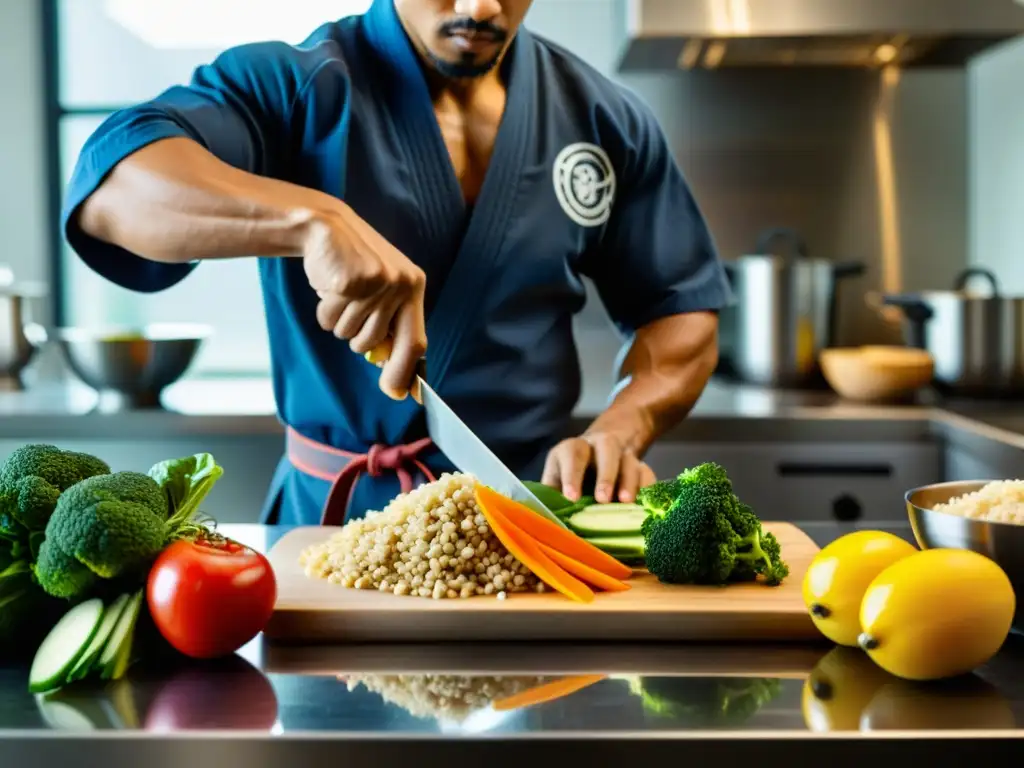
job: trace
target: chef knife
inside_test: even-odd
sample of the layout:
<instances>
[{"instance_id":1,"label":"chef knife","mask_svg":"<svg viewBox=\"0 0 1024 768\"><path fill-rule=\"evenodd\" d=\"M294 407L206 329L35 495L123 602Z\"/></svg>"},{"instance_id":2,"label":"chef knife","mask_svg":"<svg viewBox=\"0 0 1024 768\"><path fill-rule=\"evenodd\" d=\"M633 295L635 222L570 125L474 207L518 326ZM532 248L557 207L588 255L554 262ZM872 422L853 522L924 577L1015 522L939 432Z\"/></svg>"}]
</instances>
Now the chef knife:
<instances>
[{"instance_id":1,"label":"chef knife","mask_svg":"<svg viewBox=\"0 0 1024 768\"><path fill-rule=\"evenodd\" d=\"M426 381L426 362L422 358L417 365L415 386L418 390L416 399L424 406L428 434L436 446L460 472L474 476L478 481L499 493L532 509L562 527L567 528L564 522L551 512L537 497L485 444L458 416ZM366 355L366 359L379 367L383 365L391 351L390 340L380 345Z\"/></svg>"}]
</instances>

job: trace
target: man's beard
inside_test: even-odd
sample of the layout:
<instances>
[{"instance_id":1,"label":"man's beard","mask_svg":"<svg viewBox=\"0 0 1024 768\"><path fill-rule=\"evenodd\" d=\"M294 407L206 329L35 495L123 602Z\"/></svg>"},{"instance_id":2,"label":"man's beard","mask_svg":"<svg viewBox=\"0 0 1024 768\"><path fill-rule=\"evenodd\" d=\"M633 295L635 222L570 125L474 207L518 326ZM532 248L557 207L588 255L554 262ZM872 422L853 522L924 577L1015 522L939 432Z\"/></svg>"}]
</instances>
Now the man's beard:
<instances>
[{"instance_id":1,"label":"man's beard","mask_svg":"<svg viewBox=\"0 0 1024 768\"><path fill-rule=\"evenodd\" d=\"M492 71L497 65L501 58L501 51L488 61L480 62L475 61L474 54L466 53L461 61L454 62L443 59L435 55L428 50L427 55L431 67L440 75L449 79L469 79L482 77Z\"/></svg>"},{"instance_id":2,"label":"man's beard","mask_svg":"<svg viewBox=\"0 0 1024 768\"><path fill-rule=\"evenodd\" d=\"M441 58L428 51L428 56L431 65L441 76L452 79L468 79L481 77L492 71L501 60L502 49L489 60L478 62L472 52L465 52L459 61L454 62ZM495 42L503 45L508 37L507 31L486 21L478 22L468 18L460 18L444 23L439 31L442 36L455 36L456 32L467 31L488 36Z\"/></svg>"}]
</instances>

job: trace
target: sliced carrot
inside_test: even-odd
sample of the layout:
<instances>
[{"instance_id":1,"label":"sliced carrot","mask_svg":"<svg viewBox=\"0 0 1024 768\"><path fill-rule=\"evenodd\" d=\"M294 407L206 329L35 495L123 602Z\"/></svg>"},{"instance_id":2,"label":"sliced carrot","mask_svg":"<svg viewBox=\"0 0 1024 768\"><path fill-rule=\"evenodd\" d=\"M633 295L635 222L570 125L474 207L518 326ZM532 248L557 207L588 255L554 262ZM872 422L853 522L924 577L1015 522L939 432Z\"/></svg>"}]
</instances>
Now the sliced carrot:
<instances>
[{"instance_id":1,"label":"sliced carrot","mask_svg":"<svg viewBox=\"0 0 1024 768\"><path fill-rule=\"evenodd\" d=\"M492 709L499 712L520 709L556 700L572 694L606 678L603 674L566 677L552 682L531 688L527 690L496 701L492 703Z\"/></svg>"},{"instance_id":2,"label":"sliced carrot","mask_svg":"<svg viewBox=\"0 0 1024 768\"><path fill-rule=\"evenodd\" d=\"M506 549L542 581L549 586L573 600L588 603L594 600L594 592L585 584L548 558L527 534L510 523L500 511L488 507L478 496L478 504L491 529Z\"/></svg>"},{"instance_id":3,"label":"sliced carrot","mask_svg":"<svg viewBox=\"0 0 1024 768\"><path fill-rule=\"evenodd\" d=\"M540 548L549 558L568 572L592 587L605 591L625 591L630 589L630 584L610 576L576 560L543 543L538 541L537 544Z\"/></svg>"},{"instance_id":4,"label":"sliced carrot","mask_svg":"<svg viewBox=\"0 0 1024 768\"><path fill-rule=\"evenodd\" d=\"M478 484L476 494L478 503L491 509L496 509L513 524L531 537L588 566L614 578L625 579L632 575L632 569L596 547L574 533L548 520L526 506L494 491L494 490Z\"/></svg>"}]
</instances>

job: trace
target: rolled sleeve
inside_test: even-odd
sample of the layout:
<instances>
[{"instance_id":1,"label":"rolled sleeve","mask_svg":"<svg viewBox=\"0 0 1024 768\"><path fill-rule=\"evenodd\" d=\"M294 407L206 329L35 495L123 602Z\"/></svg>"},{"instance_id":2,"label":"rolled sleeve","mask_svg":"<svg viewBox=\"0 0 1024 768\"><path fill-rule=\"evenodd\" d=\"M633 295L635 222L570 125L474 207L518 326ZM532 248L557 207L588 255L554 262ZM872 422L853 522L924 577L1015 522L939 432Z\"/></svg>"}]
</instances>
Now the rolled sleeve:
<instances>
[{"instance_id":1,"label":"rolled sleeve","mask_svg":"<svg viewBox=\"0 0 1024 768\"><path fill-rule=\"evenodd\" d=\"M86 234L77 217L82 206L123 159L159 140L189 137L227 164L254 174L271 174L282 155L289 114L298 86L286 56L282 52L282 44L255 44L232 49L220 55L214 62L197 68L188 86L174 86L150 101L115 113L107 119L87 141L78 158L66 192L61 215L62 231L69 245L89 268L123 288L150 293L164 290L183 280L198 263L173 264L155 262Z\"/></svg>"},{"instance_id":2,"label":"rolled sleeve","mask_svg":"<svg viewBox=\"0 0 1024 768\"><path fill-rule=\"evenodd\" d=\"M87 266L101 276L126 289L148 293L161 291L181 281L194 269L195 264L167 264L144 259L116 245L102 241L87 234L78 223L77 214L83 204L103 182L120 161L150 144L163 139L189 136L188 132L159 114L128 110L114 115L105 122L82 150L66 193L61 225L67 242Z\"/></svg>"},{"instance_id":3,"label":"rolled sleeve","mask_svg":"<svg viewBox=\"0 0 1024 768\"><path fill-rule=\"evenodd\" d=\"M635 97L630 97L631 122L628 151L622 151L616 200L599 248L587 271L613 321L628 334L656 320L673 314L722 310L734 301L728 278L703 215L652 112Z\"/></svg>"}]
</instances>

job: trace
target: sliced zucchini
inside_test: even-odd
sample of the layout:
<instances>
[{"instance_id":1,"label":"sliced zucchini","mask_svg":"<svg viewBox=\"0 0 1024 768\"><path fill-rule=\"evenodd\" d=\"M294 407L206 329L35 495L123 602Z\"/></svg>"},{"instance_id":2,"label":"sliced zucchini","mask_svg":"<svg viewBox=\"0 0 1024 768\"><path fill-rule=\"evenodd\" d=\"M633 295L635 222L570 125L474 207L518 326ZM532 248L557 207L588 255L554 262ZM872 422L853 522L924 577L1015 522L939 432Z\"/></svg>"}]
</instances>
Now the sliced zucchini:
<instances>
[{"instance_id":1,"label":"sliced zucchini","mask_svg":"<svg viewBox=\"0 0 1024 768\"><path fill-rule=\"evenodd\" d=\"M645 547L643 535L635 535L633 536L612 536L586 537L588 542L610 555L624 562L631 562L642 560L645 554Z\"/></svg>"},{"instance_id":2,"label":"sliced zucchini","mask_svg":"<svg viewBox=\"0 0 1024 768\"><path fill-rule=\"evenodd\" d=\"M64 685L68 673L75 665L82 654L89 645L101 623L104 612L103 601L94 597L71 608L50 631L37 650L30 669L29 680L29 691L33 693L43 693L57 689Z\"/></svg>"},{"instance_id":3,"label":"sliced zucchini","mask_svg":"<svg viewBox=\"0 0 1024 768\"><path fill-rule=\"evenodd\" d=\"M639 535L642 524L648 513L644 508L635 504L615 503L593 504L574 513L567 518L567 522L572 529L584 537L622 536Z\"/></svg>"},{"instance_id":4,"label":"sliced zucchini","mask_svg":"<svg viewBox=\"0 0 1024 768\"><path fill-rule=\"evenodd\" d=\"M88 647L68 674L67 679L68 683L85 679L93 669L95 664L111 635L119 618L132 595L124 594L118 597L109 605L105 609L101 623Z\"/></svg>"},{"instance_id":5,"label":"sliced zucchini","mask_svg":"<svg viewBox=\"0 0 1024 768\"><path fill-rule=\"evenodd\" d=\"M116 680L123 676L127 669L130 661L135 628L141 609L144 594L144 590L140 590L130 596L126 606L122 612L96 663L101 675L104 680Z\"/></svg>"}]
</instances>

